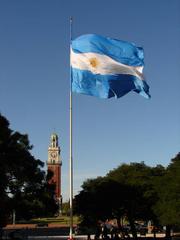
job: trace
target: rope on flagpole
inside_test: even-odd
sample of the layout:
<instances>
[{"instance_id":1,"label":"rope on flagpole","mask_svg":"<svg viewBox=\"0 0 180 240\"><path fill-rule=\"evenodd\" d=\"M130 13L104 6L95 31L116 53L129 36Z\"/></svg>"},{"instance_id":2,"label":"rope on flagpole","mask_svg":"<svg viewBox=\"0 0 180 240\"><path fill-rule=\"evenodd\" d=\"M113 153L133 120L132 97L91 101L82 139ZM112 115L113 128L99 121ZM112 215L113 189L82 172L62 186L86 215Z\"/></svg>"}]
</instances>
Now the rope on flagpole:
<instances>
[{"instance_id":1,"label":"rope on flagpole","mask_svg":"<svg viewBox=\"0 0 180 240\"><path fill-rule=\"evenodd\" d=\"M69 182L70 190L69 188L70 202L70 227L69 240L72 240L73 238L73 164L72 147L72 89L71 72L71 63L70 65L70 152L69 169L69 178L70 184ZM71 48L72 36L72 22L73 20L71 15L70 20L70 46Z\"/></svg>"}]
</instances>

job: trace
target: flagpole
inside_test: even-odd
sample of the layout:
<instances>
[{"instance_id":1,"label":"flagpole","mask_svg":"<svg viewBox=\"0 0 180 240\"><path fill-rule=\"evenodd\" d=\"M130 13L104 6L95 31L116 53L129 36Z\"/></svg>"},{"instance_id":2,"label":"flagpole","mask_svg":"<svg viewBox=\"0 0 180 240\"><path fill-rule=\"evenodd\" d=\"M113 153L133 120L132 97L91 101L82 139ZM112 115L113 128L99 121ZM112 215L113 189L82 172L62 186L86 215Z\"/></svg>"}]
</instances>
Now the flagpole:
<instances>
[{"instance_id":1,"label":"flagpole","mask_svg":"<svg viewBox=\"0 0 180 240\"><path fill-rule=\"evenodd\" d=\"M70 190L69 188L70 202L70 226L69 239L72 240L73 238L73 164L72 147L72 89L71 72L71 64L70 66L70 151L69 168L69 178L70 184L69 183ZM72 17L70 17L70 46L71 48L72 34Z\"/></svg>"}]
</instances>

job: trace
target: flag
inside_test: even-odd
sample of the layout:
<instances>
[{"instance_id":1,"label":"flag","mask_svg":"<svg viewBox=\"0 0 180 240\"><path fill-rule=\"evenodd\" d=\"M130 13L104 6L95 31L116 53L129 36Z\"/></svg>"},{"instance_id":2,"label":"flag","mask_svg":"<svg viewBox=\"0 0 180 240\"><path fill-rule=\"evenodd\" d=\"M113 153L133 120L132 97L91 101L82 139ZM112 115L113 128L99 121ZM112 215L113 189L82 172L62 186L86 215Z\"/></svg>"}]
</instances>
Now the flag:
<instances>
[{"instance_id":1,"label":"flag","mask_svg":"<svg viewBox=\"0 0 180 240\"><path fill-rule=\"evenodd\" d=\"M113 97L118 98L133 90L146 98L150 98L149 91L149 87L145 81L143 76L144 56L143 48L138 47L134 44L129 42L113 39L93 34L86 34L88 35L83 35L71 41L71 71L72 91L78 93L90 95L102 98L109 98Z\"/></svg>"}]
</instances>

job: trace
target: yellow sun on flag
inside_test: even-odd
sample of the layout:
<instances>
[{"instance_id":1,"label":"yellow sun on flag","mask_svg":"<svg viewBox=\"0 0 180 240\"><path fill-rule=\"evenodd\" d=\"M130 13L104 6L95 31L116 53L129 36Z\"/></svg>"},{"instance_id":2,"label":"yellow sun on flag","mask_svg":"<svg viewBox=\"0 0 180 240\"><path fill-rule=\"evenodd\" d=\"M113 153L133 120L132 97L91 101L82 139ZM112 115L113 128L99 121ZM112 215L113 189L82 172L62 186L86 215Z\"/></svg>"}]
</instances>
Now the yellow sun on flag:
<instances>
[{"instance_id":1,"label":"yellow sun on flag","mask_svg":"<svg viewBox=\"0 0 180 240\"><path fill-rule=\"evenodd\" d=\"M91 67L96 68L97 68L98 64L99 66L99 60L98 62L97 58L91 58L90 57L89 62L91 66Z\"/></svg>"}]
</instances>

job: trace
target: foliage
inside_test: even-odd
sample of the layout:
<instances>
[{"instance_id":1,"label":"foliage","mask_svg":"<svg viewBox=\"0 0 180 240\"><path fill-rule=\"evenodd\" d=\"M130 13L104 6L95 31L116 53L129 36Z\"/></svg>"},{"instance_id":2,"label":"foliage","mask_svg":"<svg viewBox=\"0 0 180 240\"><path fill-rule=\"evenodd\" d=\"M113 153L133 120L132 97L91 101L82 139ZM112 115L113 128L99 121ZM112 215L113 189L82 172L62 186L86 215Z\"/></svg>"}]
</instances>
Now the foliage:
<instances>
[{"instance_id":1,"label":"foliage","mask_svg":"<svg viewBox=\"0 0 180 240\"><path fill-rule=\"evenodd\" d=\"M0 212L0 226L3 226L11 216L13 210L15 210L17 218L21 218L28 219L32 217L39 216L43 216L48 214L52 214L56 211L57 207L54 198L54 186L48 185L48 180L44 171L42 172L43 162L38 159L36 159L32 156L30 151L32 147L29 142L27 134L23 134L14 131L9 128L9 123L7 119L0 114L0 180L0 192L1 196L0 203L0 208L4 210Z\"/></svg>"},{"instance_id":2,"label":"foliage","mask_svg":"<svg viewBox=\"0 0 180 240\"><path fill-rule=\"evenodd\" d=\"M80 193L79 195L76 195L75 200L75 208L74 206L75 213L82 215L83 219L83 221L90 225L94 225L99 220L105 220L108 218L112 217L113 213L115 209L114 207L120 199L119 196L120 196L117 192L118 188L118 184L115 182L107 178L103 178L99 177L100 178L89 180L87 180L83 185L83 189Z\"/></svg>"},{"instance_id":3,"label":"foliage","mask_svg":"<svg viewBox=\"0 0 180 240\"><path fill-rule=\"evenodd\" d=\"M62 214L66 216L69 216L70 214L70 202L69 201L67 202L63 202L62 205Z\"/></svg>"},{"instance_id":4,"label":"foliage","mask_svg":"<svg viewBox=\"0 0 180 240\"><path fill-rule=\"evenodd\" d=\"M84 224L88 225L95 225L99 219L100 220L105 221L106 219L113 218L117 218L120 228L120 218L125 217L129 220L134 238L138 237L137 236L135 226L135 220L145 220L143 221L153 220L155 224L159 221L153 210L153 206L158 200L157 192L156 183L164 175L165 171L164 167L158 165L155 167L150 167L143 163L139 163L123 164L117 168L111 171L104 177L99 177L95 179L90 179L85 182L82 186L83 190L75 197L75 212L80 215L82 219Z\"/></svg>"},{"instance_id":5,"label":"foliage","mask_svg":"<svg viewBox=\"0 0 180 240\"><path fill-rule=\"evenodd\" d=\"M144 164L144 162L139 163L123 164L117 168L111 171L107 175L108 177L113 179L125 186L127 190L125 195L123 195L125 201L124 205L126 206L127 215L135 220L145 220L150 219L157 223L157 218L153 211L153 206L156 201L158 201L156 183L164 175L165 171L164 166L158 165L155 167L151 167Z\"/></svg>"},{"instance_id":6,"label":"foliage","mask_svg":"<svg viewBox=\"0 0 180 240\"><path fill-rule=\"evenodd\" d=\"M157 213L157 214L162 225L180 225L180 153L178 153L176 157L171 160L171 162L167 168L166 173L163 178L159 181L158 186L158 192L159 200L156 204L154 208Z\"/></svg>"}]
</instances>

